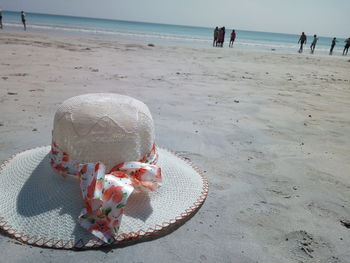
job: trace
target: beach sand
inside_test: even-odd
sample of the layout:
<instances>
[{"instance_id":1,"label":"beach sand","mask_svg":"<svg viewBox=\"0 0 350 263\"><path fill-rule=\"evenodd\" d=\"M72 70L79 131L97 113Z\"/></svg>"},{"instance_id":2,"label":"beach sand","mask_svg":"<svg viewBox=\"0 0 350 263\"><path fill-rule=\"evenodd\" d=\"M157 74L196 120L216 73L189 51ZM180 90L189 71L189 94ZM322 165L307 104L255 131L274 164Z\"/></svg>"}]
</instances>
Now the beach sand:
<instances>
[{"instance_id":1,"label":"beach sand","mask_svg":"<svg viewBox=\"0 0 350 263\"><path fill-rule=\"evenodd\" d=\"M0 31L0 160L4 161L14 153L33 147L50 144L53 118L56 108L63 100L79 94L95 92L113 92L132 96L143 101L149 106L155 122L157 143L191 160L204 171L210 183L210 192L206 201L196 215L175 231L161 238L121 248L84 251L80 252L45 249L26 245L0 234L1 262L240 262L350 262L350 70L350 57L330 57L305 54L283 54L275 52L251 52L232 49L179 47L128 41L41 34L37 33Z\"/></svg>"}]
</instances>

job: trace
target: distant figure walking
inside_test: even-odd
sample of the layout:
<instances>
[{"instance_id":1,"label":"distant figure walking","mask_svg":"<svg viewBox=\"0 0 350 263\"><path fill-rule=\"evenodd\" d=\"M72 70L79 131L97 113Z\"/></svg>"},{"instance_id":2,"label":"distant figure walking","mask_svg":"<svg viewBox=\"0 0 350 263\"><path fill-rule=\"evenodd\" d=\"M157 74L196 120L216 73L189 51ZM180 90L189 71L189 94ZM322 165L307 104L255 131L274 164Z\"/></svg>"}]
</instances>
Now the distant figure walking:
<instances>
[{"instance_id":1,"label":"distant figure walking","mask_svg":"<svg viewBox=\"0 0 350 263\"><path fill-rule=\"evenodd\" d=\"M3 29L2 18L2 11L0 8L0 29Z\"/></svg>"},{"instance_id":2,"label":"distant figure walking","mask_svg":"<svg viewBox=\"0 0 350 263\"><path fill-rule=\"evenodd\" d=\"M230 44L229 42L229 47L233 47L233 44L235 40L236 36L235 30L232 30L231 35Z\"/></svg>"},{"instance_id":3,"label":"distant figure walking","mask_svg":"<svg viewBox=\"0 0 350 263\"><path fill-rule=\"evenodd\" d=\"M334 47L335 47L337 41L335 37L334 37L332 41L330 50L329 55L332 55Z\"/></svg>"},{"instance_id":4,"label":"distant figure walking","mask_svg":"<svg viewBox=\"0 0 350 263\"><path fill-rule=\"evenodd\" d=\"M214 30L214 35L213 46L217 46L218 36L218 34L219 30L217 26Z\"/></svg>"},{"instance_id":5,"label":"distant figure walking","mask_svg":"<svg viewBox=\"0 0 350 263\"><path fill-rule=\"evenodd\" d=\"M313 55L315 48L316 44L318 40L317 35L315 34L312 42L310 46L311 52Z\"/></svg>"},{"instance_id":6,"label":"distant figure walking","mask_svg":"<svg viewBox=\"0 0 350 263\"><path fill-rule=\"evenodd\" d=\"M347 55L349 47L350 47L350 38L349 38L344 41L345 43L344 50L343 51L343 55Z\"/></svg>"},{"instance_id":7,"label":"distant figure walking","mask_svg":"<svg viewBox=\"0 0 350 263\"><path fill-rule=\"evenodd\" d=\"M26 29L26 17L24 16L26 16L24 12L25 11L21 11L21 18L24 28L25 31Z\"/></svg>"},{"instance_id":8,"label":"distant figure walking","mask_svg":"<svg viewBox=\"0 0 350 263\"><path fill-rule=\"evenodd\" d=\"M307 40L307 38L305 34L304 33L303 31L299 39L298 43L300 43L300 48L298 52L301 53L303 52L303 45L306 44Z\"/></svg>"}]
</instances>

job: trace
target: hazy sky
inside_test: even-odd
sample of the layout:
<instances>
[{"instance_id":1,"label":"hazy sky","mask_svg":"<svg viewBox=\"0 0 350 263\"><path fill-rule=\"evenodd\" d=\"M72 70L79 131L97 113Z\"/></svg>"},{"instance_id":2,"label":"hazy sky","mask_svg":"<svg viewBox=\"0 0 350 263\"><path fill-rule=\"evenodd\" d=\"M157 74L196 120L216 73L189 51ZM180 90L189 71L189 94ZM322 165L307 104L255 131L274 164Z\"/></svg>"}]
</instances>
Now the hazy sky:
<instances>
[{"instance_id":1,"label":"hazy sky","mask_svg":"<svg viewBox=\"0 0 350 263\"><path fill-rule=\"evenodd\" d=\"M350 0L55 0L0 0L0 8L5 10L34 12L103 18L173 24L213 27L217 25L229 28L272 32L299 33L304 30L307 34L317 34L325 36L350 37Z\"/></svg>"}]
</instances>

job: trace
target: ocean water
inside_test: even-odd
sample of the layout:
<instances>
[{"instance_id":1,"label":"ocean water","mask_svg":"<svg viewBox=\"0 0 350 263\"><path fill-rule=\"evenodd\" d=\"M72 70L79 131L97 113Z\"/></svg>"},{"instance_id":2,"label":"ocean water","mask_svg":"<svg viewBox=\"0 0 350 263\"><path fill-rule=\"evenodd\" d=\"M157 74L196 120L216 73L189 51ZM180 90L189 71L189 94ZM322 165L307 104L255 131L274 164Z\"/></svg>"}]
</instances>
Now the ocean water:
<instances>
[{"instance_id":1,"label":"ocean water","mask_svg":"<svg viewBox=\"0 0 350 263\"><path fill-rule=\"evenodd\" d=\"M26 13L27 26L27 30L32 31L53 33L78 34L93 36L139 40L150 42L157 42L204 47L212 47L212 42L213 30L216 25L212 28L172 25L104 19L55 15L32 13ZM299 46L297 43L300 35L240 30L236 28L236 40L234 44L235 49L261 50L288 53L297 53ZM5 29L19 30L23 29L19 12L3 11L3 23ZM332 38L319 36L314 55L328 55ZM333 52L333 55L341 55L344 45L344 38L337 38L338 42ZM304 53L310 53L310 45L312 41L314 32L309 35L307 31L308 41L304 48ZM226 28L225 45L223 46L227 49L232 28Z\"/></svg>"}]
</instances>

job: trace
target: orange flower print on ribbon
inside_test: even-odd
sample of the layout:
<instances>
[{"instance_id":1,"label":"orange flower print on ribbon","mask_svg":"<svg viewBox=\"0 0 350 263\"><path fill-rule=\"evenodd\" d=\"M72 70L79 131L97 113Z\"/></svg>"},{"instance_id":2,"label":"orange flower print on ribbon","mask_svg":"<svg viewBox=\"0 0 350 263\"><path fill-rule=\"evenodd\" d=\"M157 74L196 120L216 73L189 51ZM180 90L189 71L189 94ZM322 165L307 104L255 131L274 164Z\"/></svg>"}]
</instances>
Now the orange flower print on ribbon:
<instances>
[{"instance_id":1,"label":"orange flower print on ribbon","mask_svg":"<svg viewBox=\"0 0 350 263\"><path fill-rule=\"evenodd\" d=\"M97 172L98 171L100 167L100 163L96 163L95 166L94 171Z\"/></svg>"},{"instance_id":2,"label":"orange flower print on ribbon","mask_svg":"<svg viewBox=\"0 0 350 263\"><path fill-rule=\"evenodd\" d=\"M96 178L93 178L93 179L90 184L87 188L87 193L86 197L89 199L92 199L94 195L96 184Z\"/></svg>"},{"instance_id":3,"label":"orange flower print on ribbon","mask_svg":"<svg viewBox=\"0 0 350 263\"><path fill-rule=\"evenodd\" d=\"M106 233L110 231L110 229L106 221L101 220L99 221L98 221L94 224L91 226L90 225L89 231L93 231L97 232Z\"/></svg>"},{"instance_id":4,"label":"orange flower print on ribbon","mask_svg":"<svg viewBox=\"0 0 350 263\"><path fill-rule=\"evenodd\" d=\"M105 203L106 202L112 199L114 203L119 203L122 201L123 197L123 187L121 186L116 186L112 185L104 191L102 199Z\"/></svg>"},{"instance_id":5,"label":"orange flower print on ribbon","mask_svg":"<svg viewBox=\"0 0 350 263\"><path fill-rule=\"evenodd\" d=\"M86 173L87 171L87 164L86 164L82 166L80 170L80 173Z\"/></svg>"},{"instance_id":6,"label":"orange flower print on ribbon","mask_svg":"<svg viewBox=\"0 0 350 263\"><path fill-rule=\"evenodd\" d=\"M113 171L109 173L119 178L126 178L130 177L124 172L122 171Z\"/></svg>"},{"instance_id":7,"label":"orange flower print on ribbon","mask_svg":"<svg viewBox=\"0 0 350 263\"><path fill-rule=\"evenodd\" d=\"M99 179L101 180L97 180L96 183L96 189L98 190L102 190L104 185L103 180L104 179Z\"/></svg>"},{"instance_id":8,"label":"orange flower print on ribbon","mask_svg":"<svg viewBox=\"0 0 350 263\"><path fill-rule=\"evenodd\" d=\"M61 164L57 164L55 167L56 170L60 172L66 172L66 171L65 167Z\"/></svg>"},{"instance_id":9,"label":"orange flower print on ribbon","mask_svg":"<svg viewBox=\"0 0 350 263\"><path fill-rule=\"evenodd\" d=\"M78 162L70 159L68 154L60 149L55 142L52 142L50 154L50 163L53 168L62 175L64 176L69 174L70 175L77 175L78 171L76 167L80 167L79 166Z\"/></svg>"},{"instance_id":10,"label":"orange flower print on ribbon","mask_svg":"<svg viewBox=\"0 0 350 263\"><path fill-rule=\"evenodd\" d=\"M50 156L50 163L53 168L60 173L74 175L78 177L80 181L80 187L85 204L80 214L79 219L79 224L105 243L110 243L114 242L119 229L123 214L124 208L127 204L127 200L134 190L135 187L142 190L155 190L161 185L161 171L159 167L155 165L158 157L155 145L152 148L151 152L144 157L138 162L127 162L118 164L112 168L110 172L106 174L106 167L102 162L80 164L79 162L70 158L68 154L62 151L53 141Z\"/></svg>"}]
</instances>

